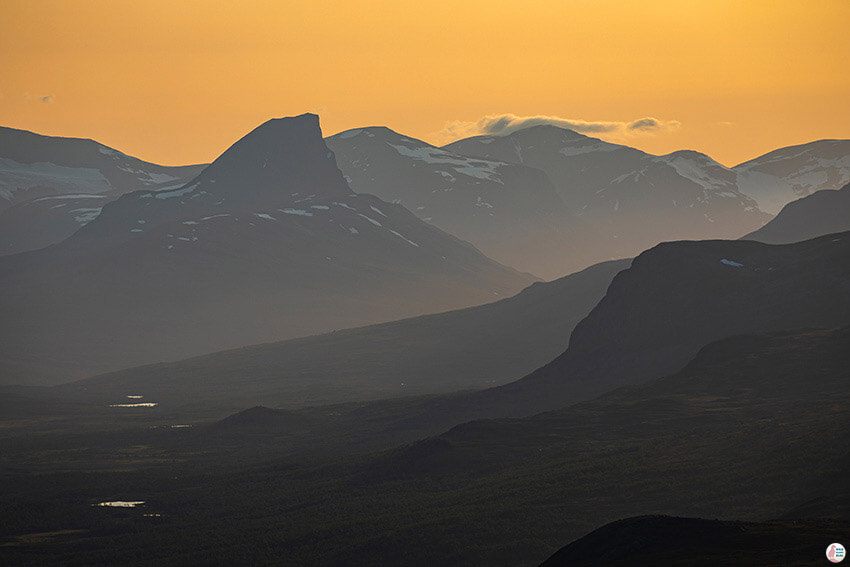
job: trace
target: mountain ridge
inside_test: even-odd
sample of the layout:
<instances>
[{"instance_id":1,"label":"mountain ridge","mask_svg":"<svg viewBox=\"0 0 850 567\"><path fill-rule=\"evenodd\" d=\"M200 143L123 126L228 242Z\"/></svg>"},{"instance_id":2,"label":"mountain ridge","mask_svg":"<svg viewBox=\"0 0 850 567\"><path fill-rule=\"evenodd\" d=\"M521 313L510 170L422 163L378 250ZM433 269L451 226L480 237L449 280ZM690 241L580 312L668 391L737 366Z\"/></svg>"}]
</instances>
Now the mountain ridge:
<instances>
[{"instance_id":1,"label":"mountain ridge","mask_svg":"<svg viewBox=\"0 0 850 567\"><path fill-rule=\"evenodd\" d=\"M850 229L850 183L837 190L822 189L785 205L777 216L760 229L742 237L742 239L754 240L771 244L782 244L800 241L828 234L839 233Z\"/></svg>"},{"instance_id":2,"label":"mountain ridge","mask_svg":"<svg viewBox=\"0 0 850 567\"><path fill-rule=\"evenodd\" d=\"M489 260L469 244L422 222L403 207L350 191L323 140L316 115L304 115L260 125L187 184L159 191L135 191L107 205L99 216L63 243L42 250L0 259L0 279L10 292L0 303L3 319L17 323L0 327L4 344L0 356L10 367L56 365L54 373L72 376L234 347L478 304L515 293L536 279ZM86 357L80 341L104 346Z\"/></svg>"}]
</instances>

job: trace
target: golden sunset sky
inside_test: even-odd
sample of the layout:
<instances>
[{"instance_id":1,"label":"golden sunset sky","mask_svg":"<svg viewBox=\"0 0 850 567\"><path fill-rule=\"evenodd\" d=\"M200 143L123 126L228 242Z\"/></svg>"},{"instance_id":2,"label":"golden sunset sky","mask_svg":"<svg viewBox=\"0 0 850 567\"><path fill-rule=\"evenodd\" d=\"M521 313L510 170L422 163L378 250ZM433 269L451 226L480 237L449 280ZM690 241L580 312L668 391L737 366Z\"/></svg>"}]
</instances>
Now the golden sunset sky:
<instances>
[{"instance_id":1,"label":"golden sunset sky","mask_svg":"<svg viewBox=\"0 0 850 567\"><path fill-rule=\"evenodd\" d=\"M825 138L850 138L850 0L543 0L297 1L84 1L0 0L0 124L52 135L89 137L146 160L169 165L210 161L243 134L268 118L311 112L320 114L325 135L358 126L383 125L433 143L446 143L454 135L474 133L485 115L552 116L574 121L610 123L603 137L659 154L686 148L704 152L729 166L778 147ZM633 132L619 126L649 116L667 125L653 132Z\"/></svg>"}]
</instances>

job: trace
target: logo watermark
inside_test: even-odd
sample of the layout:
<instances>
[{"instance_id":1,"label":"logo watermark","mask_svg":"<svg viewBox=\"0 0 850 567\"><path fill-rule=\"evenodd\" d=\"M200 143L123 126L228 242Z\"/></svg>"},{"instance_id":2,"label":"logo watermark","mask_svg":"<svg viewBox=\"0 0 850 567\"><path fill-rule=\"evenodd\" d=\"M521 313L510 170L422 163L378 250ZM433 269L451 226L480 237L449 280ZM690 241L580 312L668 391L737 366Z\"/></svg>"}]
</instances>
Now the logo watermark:
<instances>
[{"instance_id":1,"label":"logo watermark","mask_svg":"<svg viewBox=\"0 0 850 567\"><path fill-rule=\"evenodd\" d=\"M827 547L826 552L826 556L829 561L833 563L838 563L843 561L845 557L846 553L845 549L843 545L839 543L832 543Z\"/></svg>"}]
</instances>

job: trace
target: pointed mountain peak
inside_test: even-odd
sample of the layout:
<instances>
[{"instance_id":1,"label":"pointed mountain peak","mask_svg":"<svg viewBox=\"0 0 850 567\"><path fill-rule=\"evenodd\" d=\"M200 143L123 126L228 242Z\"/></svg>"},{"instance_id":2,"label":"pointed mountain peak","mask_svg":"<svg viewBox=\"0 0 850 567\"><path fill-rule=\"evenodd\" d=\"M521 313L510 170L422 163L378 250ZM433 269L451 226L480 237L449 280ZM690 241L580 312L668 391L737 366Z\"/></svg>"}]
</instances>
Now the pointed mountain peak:
<instances>
[{"instance_id":1,"label":"pointed mountain peak","mask_svg":"<svg viewBox=\"0 0 850 567\"><path fill-rule=\"evenodd\" d=\"M299 192L307 192L328 197L347 195L351 192L336 165L334 155L325 144L319 124L319 117L314 114L303 114L299 116L273 119L263 123L231 146L197 177L195 183L205 186L206 191L213 194L266 195L270 192L289 194Z\"/></svg>"},{"instance_id":2,"label":"pointed mountain peak","mask_svg":"<svg viewBox=\"0 0 850 567\"><path fill-rule=\"evenodd\" d=\"M126 236L139 233L163 223L198 216L244 211L251 212L287 207L306 198L330 201L354 195L337 166L333 152L325 145L317 116L312 113L299 116L268 120L237 141L196 177L184 185L153 191L134 192L108 204L97 218L77 233L84 237L122 234Z\"/></svg>"}]
</instances>

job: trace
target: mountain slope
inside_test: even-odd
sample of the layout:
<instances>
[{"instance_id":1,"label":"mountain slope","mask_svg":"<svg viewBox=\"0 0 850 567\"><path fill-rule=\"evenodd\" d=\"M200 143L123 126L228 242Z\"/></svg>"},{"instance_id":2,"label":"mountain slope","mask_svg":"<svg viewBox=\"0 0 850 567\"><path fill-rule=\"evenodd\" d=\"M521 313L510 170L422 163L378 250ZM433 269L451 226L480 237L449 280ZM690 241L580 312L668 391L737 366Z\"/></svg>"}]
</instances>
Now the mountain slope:
<instances>
[{"instance_id":1,"label":"mountain slope","mask_svg":"<svg viewBox=\"0 0 850 567\"><path fill-rule=\"evenodd\" d=\"M443 149L472 157L503 160L539 169L547 174L569 209L593 229L593 234L580 235L580 241L598 258L634 255L662 241L686 239L736 238L762 225L770 217L759 211L755 201L738 191L735 173L703 154L691 151L680 151L664 156L654 156L629 147L605 142L562 128L544 125L522 129L506 136L477 136L449 144Z\"/></svg>"},{"instance_id":2,"label":"mountain slope","mask_svg":"<svg viewBox=\"0 0 850 567\"><path fill-rule=\"evenodd\" d=\"M750 241L666 242L638 256L629 268L618 273L598 305L575 327L566 351L544 366L517 381L485 390L466 392L432 398L378 402L360 407L343 420L349 430L370 431L372 436L400 442L435 433L473 419L526 416L567 406L628 384L636 383L677 371L705 344L732 335L804 328L832 327L850 324L850 232L778 247ZM380 416L379 427L369 420L370 416Z\"/></svg>"},{"instance_id":3,"label":"mountain slope","mask_svg":"<svg viewBox=\"0 0 850 567\"><path fill-rule=\"evenodd\" d=\"M578 220L570 215L548 178L542 171L511 163L465 157L399 134L381 126L346 131L325 139L335 154L340 168L355 191L374 194L387 201L400 203L426 221L473 244L488 256L508 265L548 278L559 277L586 265L576 261L583 249L576 241L573 226Z\"/></svg>"},{"instance_id":4,"label":"mountain slope","mask_svg":"<svg viewBox=\"0 0 850 567\"><path fill-rule=\"evenodd\" d=\"M358 401L373 398L439 393L501 384L526 374L562 352L574 327L600 300L615 274L629 265L629 259L601 264L552 282L536 283L515 296L491 304L283 342L242 348L169 364L161 364L125 370L57 387L67 396L109 400L122 398L131 391L157 401L163 408L192 407L237 409L257 404L278 407Z\"/></svg>"},{"instance_id":5,"label":"mountain slope","mask_svg":"<svg viewBox=\"0 0 850 567\"><path fill-rule=\"evenodd\" d=\"M0 255L37 249L63 240L95 217L103 206L121 195L136 190L180 186L203 170L203 165L167 167L144 162L91 140L43 136L31 132L0 127L0 234Z\"/></svg>"},{"instance_id":6,"label":"mountain slope","mask_svg":"<svg viewBox=\"0 0 850 567\"><path fill-rule=\"evenodd\" d=\"M808 195L820 190L835 190L850 182L850 140L821 140L809 143L777 149L761 156L738 165L733 168L737 175L737 183L741 192L754 199L762 210L771 214L776 214L787 204L794 200Z\"/></svg>"},{"instance_id":7,"label":"mountain slope","mask_svg":"<svg viewBox=\"0 0 850 567\"><path fill-rule=\"evenodd\" d=\"M489 260L470 246L422 222L401 206L388 204L375 197L351 193L322 139L315 114L266 122L234 144L190 183L175 189L134 192L106 205L100 215L62 244L31 253L7 257L0 261L0 281L7 292L0 300L0 356L7 368L30 368L30 376L44 375L61 380L133 365L183 357L241 345L281 339L487 302L516 293L534 280ZM26 379L21 370L4 374L7 381Z\"/></svg>"},{"instance_id":8,"label":"mountain slope","mask_svg":"<svg viewBox=\"0 0 850 567\"><path fill-rule=\"evenodd\" d=\"M782 244L800 241L823 235L850 230L850 183L839 190L821 190L785 205L777 216L762 228L747 235L742 238L773 244Z\"/></svg>"},{"instance_id":9,"label":"mountain slope","mask_svg":"<svg viewBox=\"0 0 850 567\"><path fill-rule=\"evenodd\" d=\"M574 330L567 351L552 362L521 381L507 386L516 396L523 392L540 402L541 394L567 396L573 393L596 394L621 385L673 372L687 362L704 344L732 335L813 327L834 327L850 323L850 242L828 236L799 243L775 246L748 241L713 241L664 243L636 257L631 267L615 277L605 297Z\"/></svg>"}]
</instances>

